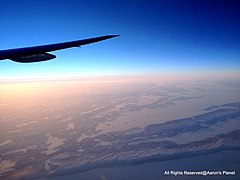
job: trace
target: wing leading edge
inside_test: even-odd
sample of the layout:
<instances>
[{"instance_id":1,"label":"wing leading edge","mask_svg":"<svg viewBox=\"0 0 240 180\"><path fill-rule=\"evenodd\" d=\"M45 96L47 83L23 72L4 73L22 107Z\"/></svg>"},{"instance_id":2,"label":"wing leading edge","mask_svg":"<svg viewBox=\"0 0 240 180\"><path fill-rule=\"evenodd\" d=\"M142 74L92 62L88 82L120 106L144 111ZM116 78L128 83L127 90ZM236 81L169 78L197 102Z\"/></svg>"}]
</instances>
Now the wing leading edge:
<instances>
[{"instance_id":1,"label":"wing leading edge","mask_svg":"<svg viewBox=\"0 0 240 180\"><path fill-rule=\"evenodd\" d=\"M16 62L27 63L35 62L44 61L56 58L56 56L48 53L49 52L64 49L75 47L79 47L83 45L89 44L108 39L113 38L118 36L120 35L105 35L107 36L103 36L92 38L74 41L60 43L45 45L30 47L20 48L16 49L2 50L0 52L0 60L8 59L12 60Z\"/></svg>"}]
</instances>

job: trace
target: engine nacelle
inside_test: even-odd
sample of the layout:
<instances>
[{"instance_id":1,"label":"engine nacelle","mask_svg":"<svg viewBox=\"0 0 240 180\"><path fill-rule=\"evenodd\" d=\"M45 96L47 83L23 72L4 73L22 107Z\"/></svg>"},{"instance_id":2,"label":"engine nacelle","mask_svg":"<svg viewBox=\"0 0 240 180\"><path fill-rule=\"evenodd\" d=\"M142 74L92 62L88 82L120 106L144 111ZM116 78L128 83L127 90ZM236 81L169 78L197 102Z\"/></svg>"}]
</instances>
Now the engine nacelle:
<instances>
[{"instance_id":1,"label":"engine nacelle","mask_svg":"<svg viewBox=\"0 0 240 180\"><path fill-rule=\"evenodd\" d=\"M28 56L24 56L15 58L11 58L12 61L23 63L39 62L44 61L50 60L56 58L56 56L48 53L44 53L40 54L36 54Z\"/></svg>"}]
</instances>

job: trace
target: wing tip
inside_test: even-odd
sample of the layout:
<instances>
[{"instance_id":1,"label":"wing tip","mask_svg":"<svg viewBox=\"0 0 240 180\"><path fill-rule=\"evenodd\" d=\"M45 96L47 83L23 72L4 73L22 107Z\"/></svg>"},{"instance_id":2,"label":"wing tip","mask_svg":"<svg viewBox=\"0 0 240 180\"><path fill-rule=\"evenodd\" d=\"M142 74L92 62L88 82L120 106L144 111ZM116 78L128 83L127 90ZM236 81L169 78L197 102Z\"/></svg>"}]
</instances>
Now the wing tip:
<instances>
[{"instance_id":1,"label":"wing tip","mask_svg":"<svg viewBox=\"0 0 240 180\"><path fill-rule=\"evenodd\" d=\"M112 38L120 36L121 35L107 35L108 38Z\"/></svg>"}]
</instances>

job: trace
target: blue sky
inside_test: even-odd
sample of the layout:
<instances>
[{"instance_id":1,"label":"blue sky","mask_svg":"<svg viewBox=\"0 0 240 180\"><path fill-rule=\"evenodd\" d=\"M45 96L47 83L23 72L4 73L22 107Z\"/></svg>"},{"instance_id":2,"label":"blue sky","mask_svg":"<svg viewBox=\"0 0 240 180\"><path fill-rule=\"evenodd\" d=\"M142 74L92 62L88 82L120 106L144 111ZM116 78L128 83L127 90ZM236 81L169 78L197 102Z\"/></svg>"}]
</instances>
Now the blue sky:
<instances>
[{"instance_id":1,"label":"blue sky","mask_svg":"<svg viewBox=\"0 0 240 180\"><path fill-rule=\"evenodd\" d=\"M68 41L110 34L120 34L120 37L105 41L77 48L53 52L58 58L51 61L29 64L21 64L10 61L1 61L0 79L11 78L73 76L124 74L145 74L199 72L203 73L210 72L240 72L240 14L239 10L240 4L237 0L199 0L193 1L177 0L173 1L139 0L123 0L119 1L111 0L100 1L96 0L41 0L37 1L29 0L0 0L0 7L1 16L0 21L1 25L0 32L0 49L8 49Z\"/></svg>"}]
</instances>

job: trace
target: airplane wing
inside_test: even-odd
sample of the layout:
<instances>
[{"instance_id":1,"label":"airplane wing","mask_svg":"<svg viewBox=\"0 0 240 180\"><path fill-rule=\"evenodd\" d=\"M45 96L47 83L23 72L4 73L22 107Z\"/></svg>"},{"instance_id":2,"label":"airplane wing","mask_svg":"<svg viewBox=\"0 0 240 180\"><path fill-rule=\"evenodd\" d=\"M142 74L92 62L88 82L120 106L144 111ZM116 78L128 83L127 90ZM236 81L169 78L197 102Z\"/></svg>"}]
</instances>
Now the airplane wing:
<instances>
[{"instance_id":1,"label":"airplane wing","mask_svg":"<svg viewBox=\"0 0 240 180\"><path fill-rule=\"evenodd\" d=\"M74 41L60 43L45 45L30 47L20 48L16 49L2 50L0 52L0 60L9 59L16 62L25 63L44 61L56 58L56 56L48 53L49 52L63 49L75 47L79 47L83 45L89 44L108 39L119 36L120 35L108 35L104 36L86 39Z\"/></svg>"}]
</instances>

